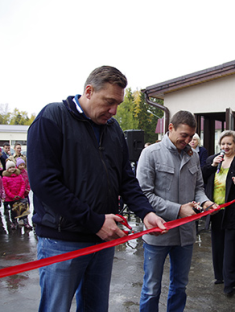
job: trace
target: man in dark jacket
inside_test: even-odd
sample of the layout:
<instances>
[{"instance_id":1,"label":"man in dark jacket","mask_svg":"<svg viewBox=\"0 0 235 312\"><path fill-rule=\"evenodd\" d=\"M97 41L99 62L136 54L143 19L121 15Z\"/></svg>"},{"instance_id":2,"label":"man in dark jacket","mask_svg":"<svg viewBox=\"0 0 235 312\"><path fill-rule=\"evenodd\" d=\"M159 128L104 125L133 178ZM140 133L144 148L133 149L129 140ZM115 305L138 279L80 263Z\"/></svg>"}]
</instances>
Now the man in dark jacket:
<instances>
[{"instance_id":1,"label":"man in dark jacket","mask_svg":"<svg viewBox=\"0 0 235 312\"><path fill-rule=\"evenodd\" d=\"M39 259L79 249L121 237L125 235L116 224L122 219L115 215L118 211L118 196L121 195L124 201L132 211L141 218L147 228L159 227L165 229L163 220L157 216L146 198L142 192L130 166L127 147L123 133L116 120L111 117L116 114L117 106L122 103L127 82L126 78L118 69L108 66L102 66L91 73L86 81L83 95L71 96L61 103L52 103L43 108L29 129L27 155L29 176L31 188L34 194L34 205L35 213L33 217L38 237L38 255ZM108 300L114 248L108 248L93 254L54 264L40 269L41 303L38 311L69 311L73 297L76 291L77 311L108 311Z\"/></svg>"},{"instance_id":2,"label":"man in dark jacket","mask_svg":"<svg viewBox=\"0 0 235 312\"><path fill-rule=\"evenodd\" d=\"M6 160L11 154L10 151L10 144L7 142L6 141L3 145L2 157Z\"/></svg>"}]
</instances>

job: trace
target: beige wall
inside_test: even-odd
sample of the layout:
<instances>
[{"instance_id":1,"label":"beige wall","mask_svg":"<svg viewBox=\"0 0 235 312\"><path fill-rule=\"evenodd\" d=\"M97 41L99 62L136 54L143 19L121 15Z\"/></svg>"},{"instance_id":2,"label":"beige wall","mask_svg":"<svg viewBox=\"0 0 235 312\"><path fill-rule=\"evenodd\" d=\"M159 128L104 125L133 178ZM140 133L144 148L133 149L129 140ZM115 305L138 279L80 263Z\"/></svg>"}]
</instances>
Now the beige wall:
<instances>
[{"instance_id":1,"label":"beige wall","mask_svg":"<svg viewBox=\"0 0 235 312\"><path fill-rule=\"evenodd\" d=\"M7 140L5 141L14 140L27 140L27 133L23 133L9 132L4 132L6 133L0 132L0 140Z\"/></svg>"},{"instance_id":2,"label":"beige wall","mask_svg":"<svg viewBox=\"0 0 235 312\"><path fill-rule=\"evenodd\" d=\"M14 148L14 143L12 142L19 141L27 141L27 132L0 132L0 141L10 141L11 150L12 149ZM21 143L22 148L22 151L26 151L27 147L26 145L22 144ZM0 146L2 146L1 144Z\"/></svg>"},{"instance_id":3,"label":"beige wall","mask_svg":"<svg viewBox=\"0 0 235 312\"><path fill-rule=\"evenodd\" d=\"M195 113L225 112L226 108L230 108L235 112L235 75L224 77L210 82L204 83L167 94L165 94L164 101L164 105L169 109L170 113L170 117L178 111L181 110L187 110Z\"/></svg>"}]
</instances>

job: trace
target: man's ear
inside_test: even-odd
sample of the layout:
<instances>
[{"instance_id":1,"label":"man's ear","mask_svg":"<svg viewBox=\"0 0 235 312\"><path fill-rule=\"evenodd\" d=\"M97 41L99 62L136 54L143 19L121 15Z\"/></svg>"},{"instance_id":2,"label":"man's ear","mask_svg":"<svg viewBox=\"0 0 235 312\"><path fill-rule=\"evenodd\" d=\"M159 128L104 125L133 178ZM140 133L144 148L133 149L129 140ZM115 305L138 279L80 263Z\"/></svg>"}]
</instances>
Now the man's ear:
<instances>
[{"instance_id":1,"label":"man's ear","mask_svg":"<svg viewBox=\"0 0 235 312\"><path fill-rule=\"evenodd\" d=\"M172 131L174 127L172 123L170 123L168 127L169 132L173 132Z\"/></svg>"},{"instance_id":2,"label":"man's ear","mask_svg":"<svg viewBox=\"0 0 235 312\"><path fill-rule=\"evenodd\" d=\"M85 88L85 92L84 93L87 99L90 99L94 91L94 90L93 86L89 84L89 86L88 84Z\"/></svg>"}]
</instances>

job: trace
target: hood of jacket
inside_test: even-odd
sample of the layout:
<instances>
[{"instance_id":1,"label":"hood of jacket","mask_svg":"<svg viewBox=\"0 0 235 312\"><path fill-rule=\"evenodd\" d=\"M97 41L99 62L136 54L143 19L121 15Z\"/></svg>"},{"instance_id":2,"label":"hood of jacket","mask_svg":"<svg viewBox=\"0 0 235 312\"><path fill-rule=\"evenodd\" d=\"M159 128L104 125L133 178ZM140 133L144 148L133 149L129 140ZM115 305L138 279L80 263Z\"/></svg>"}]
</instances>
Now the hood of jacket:
<instances>
[{"instance_id":1,"label":"hood of jacket","mask_svg":"<svg viewBox=\"0 0 235 312\"><path fill-rule=\"evenodd\" d=\"M16 175L16 176L20 175L20 170L16 168L15 172L14 173L10 173L8 170L4 170L2 174L2 176L4 176L8 177Z\"/></svg>"}]
</instances>

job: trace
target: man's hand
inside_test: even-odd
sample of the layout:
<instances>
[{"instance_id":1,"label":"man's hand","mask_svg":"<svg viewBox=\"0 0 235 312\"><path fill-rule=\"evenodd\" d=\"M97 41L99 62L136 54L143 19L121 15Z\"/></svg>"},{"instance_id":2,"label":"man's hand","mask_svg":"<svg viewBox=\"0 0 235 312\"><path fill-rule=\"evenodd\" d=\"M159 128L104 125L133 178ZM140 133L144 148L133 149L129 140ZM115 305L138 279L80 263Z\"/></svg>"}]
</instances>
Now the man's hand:
<instances>
[{"instance_id":1,"label":"man's hand","mask_svg":"<svg viewBox=\"0 0 235 312\"><path fill-rule=\"evenodd\" d=\"M187 203L183 205L181 205L178 216L181 218L182 218L194 215L196 214L193 209L193 208L195 204L194 202L190 202L188 203Z\"/></svg>"},{"instance_id":2,"label":"man's hand","mask_svg":"<svg viewBox=\"0 0 235 312\"><path fill-rule=\"evenodd\" d=\"M145 217L143 221L145 225L146 228L149 229L156 227L157 227L163 230L161 233L158 232L154 233L150 233L156 236L163 234L167 232L166 227L164 225L165 221L160 217L155 214L154 212L149 212Z\"/></svg>"},{"instance_id":3,"label":"man's hand","mask_svg":"<svg viewBox=\"0 0 235 312\"><path fill-rule=\"evenodd\" d=\"M122 220L121 218L113 214L106 214L104 223L101 229L95 234L98 236L103 240L105 241L109 241L122 237L127 235L117 226L116 222L121 222Z\"/></svg>"},{"instance_id":4,"label":"man's hand","mask_svg":"<svg viewBox=\"0 0 235 312\"><path fill-rule=\"evenodd\" d=\"M181 218L187 217L196 214L193 209L194 206L196 208L197 204L198 205L200 204L195 202L190 202L183 205L182 204L180 208L179 215L177 215ZM203 203L203 210L210 206L210 210L218 207L219 206L211 201L207 201Z\"/></svg>"},{"instance_id":5,"label":"man's hand","mask_svg":"<svg viewBox=\"0 0 235 312\"><path fill-rule=\"evenodd\" d=\"M207 210L212 210L218 207L219 205L211 201L207 201L203 203L203 208L204 210L210 206L211 207ZM210 214L213 215L219 212L217 211L214 212Z\"/></svg>"},{"instance_id":6,"label":"man's hand","mask_svg":"<svg viewBox=\"0 0 235 312\"><path fill-rule=\"evenodd\" d=\"M211 207L207 210L211 210L214 209L218 207L218 204L215 203L211 201L207 201L203 203L203 208L204 210L210 206Z\"/></svg>"}]
</instances>

